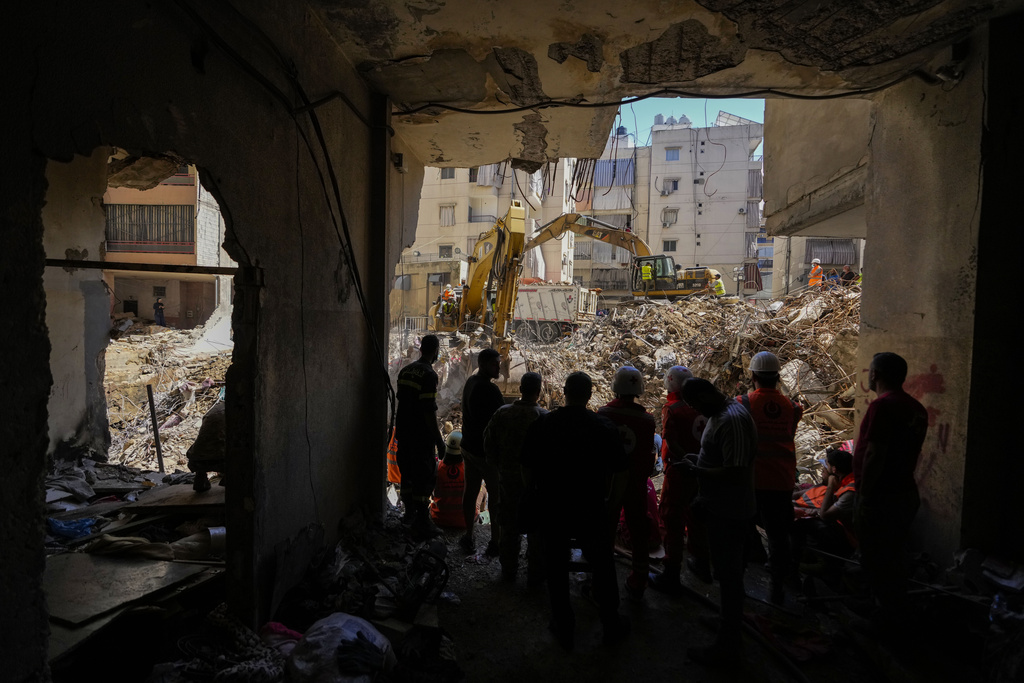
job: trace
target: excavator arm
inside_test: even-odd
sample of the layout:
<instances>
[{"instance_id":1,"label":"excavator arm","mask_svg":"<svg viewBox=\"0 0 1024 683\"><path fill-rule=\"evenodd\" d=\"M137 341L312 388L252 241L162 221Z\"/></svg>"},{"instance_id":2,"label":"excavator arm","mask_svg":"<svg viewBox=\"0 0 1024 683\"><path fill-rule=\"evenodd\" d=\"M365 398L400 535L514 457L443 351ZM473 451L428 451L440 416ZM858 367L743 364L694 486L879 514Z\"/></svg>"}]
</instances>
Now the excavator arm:
<instances>
[{"instance_id":1,"label":"excavator arm","mask_svg":"<svg viewBox=\"0 0 1024 683\"><path fill-rule=\"evenodd\" d=\"M568 213L559 217L544 226L528 241L523 249L524 253L548 241L562 237L567 232L572 232L578 235L588 237L627 250L635 257L651 256L651 250L644 240L633 233L601 222L595 218L575 213Z\"/></svg>"}]
</instances>

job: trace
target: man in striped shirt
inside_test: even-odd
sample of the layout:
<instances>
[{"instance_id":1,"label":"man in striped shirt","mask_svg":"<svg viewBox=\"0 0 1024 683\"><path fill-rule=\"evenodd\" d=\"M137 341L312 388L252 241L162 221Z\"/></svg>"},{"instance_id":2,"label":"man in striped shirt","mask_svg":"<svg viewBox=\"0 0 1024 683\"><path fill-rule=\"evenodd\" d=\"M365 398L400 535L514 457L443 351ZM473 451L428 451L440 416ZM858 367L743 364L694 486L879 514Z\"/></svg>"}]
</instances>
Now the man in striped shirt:
<instances>
[{"instance_id":1,"label":"man in striped shirt","mask_svg":"<svg viewBox=\"0 0 1024 683\"><path fill-rule=\"evenodd\" d=\"M690 659L698 663L713 665L733 662L741 649L741 628L743 596L744 546L746 531L756 509L754 491L754 463L757 452L757 431L753 420L744 406L722 394L707 380L694 378L686 381L682 388L682 399L708 419L701 440L701 449L695 465L690 459L678 463L698 476L700 493L694 506L706 521L712 563L719 579L721 598L721 625L715 642L711 646L687 649Z\"/></svg>"}]
</instances>

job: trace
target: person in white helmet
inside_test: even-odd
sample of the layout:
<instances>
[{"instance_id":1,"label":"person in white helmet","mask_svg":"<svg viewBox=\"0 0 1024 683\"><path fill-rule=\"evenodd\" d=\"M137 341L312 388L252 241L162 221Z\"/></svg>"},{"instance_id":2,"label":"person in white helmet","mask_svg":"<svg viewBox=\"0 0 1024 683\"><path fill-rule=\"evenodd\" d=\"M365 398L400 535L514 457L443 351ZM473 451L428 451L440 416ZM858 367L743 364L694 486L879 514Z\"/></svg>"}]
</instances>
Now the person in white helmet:
<instances>
[{"instance_id":1,"label":"person in white helmet","mask_svg":"<svg viewBox=\"0 0 1024 683\"><path fill-rule=\"evenodd\" d=\"M757 428L757 456L755 460L755 490L758 524L765 530L768 540L771 575L771 602L779 604L785 601L784 584L791 572L791 557L790 536L794 519L792 494L796 479L795 433L804 409L777 389L781 366L778 358L771 352L761 351L750 360L750 372L754 391L736 398L750 413ZM760 535L752 531L750 537L751 547L759 549Z\"/></svg>"},{"instance_id":2,"label":"person in white helmet","mask_svg":"<svg viewBox=\"0 0 1024 683\"><path fill-rule=\"evenodd\" d=\"M812 267L809 276L808 285L813 288L821 288L823 281L823 270L820 264L821 263L820 259L816 258L812 260Z\"/></svg>"},{"instance_id":3,"label":"person in white helmet","mask_svg":"<svg viewBox=\"0 0 1024 683\"><path fill-rule=\"evenodd\" d=\"M697 493L698 486L696 477L677 463L691 453L699 453L700 439L708 419L680 399L683 382L694 377L685 366L674 366L665 374L664 385L668 392L662 411L662 457L665 467L659 511L664 528L665 561L663 573L649 577L651 587L662 592L676 594L682 591L680 576L685 549L690 550L685 562L692 573L707 584L712 581L705 528L694 515L691 507Z\"/></svg>"},{"instance_id":4,"label":"person in white helmet","mask_svg":"<svg viewBox=\"0 0 1024 683\"><path fill-rule=\"evenodd\" d=\"M648 579L651 528L647 513L647 481L654 467L653 443L656 426L655 419L635 400L644 394L644 383L642 374L634 366L623 366L615 373L612 389L615 399L597 410L598 414L609 419L618 427L629 462L622 502L632 550L632 570L626 581L627 594L635 598L642 598Z\"/></svg>"}]
</instances>

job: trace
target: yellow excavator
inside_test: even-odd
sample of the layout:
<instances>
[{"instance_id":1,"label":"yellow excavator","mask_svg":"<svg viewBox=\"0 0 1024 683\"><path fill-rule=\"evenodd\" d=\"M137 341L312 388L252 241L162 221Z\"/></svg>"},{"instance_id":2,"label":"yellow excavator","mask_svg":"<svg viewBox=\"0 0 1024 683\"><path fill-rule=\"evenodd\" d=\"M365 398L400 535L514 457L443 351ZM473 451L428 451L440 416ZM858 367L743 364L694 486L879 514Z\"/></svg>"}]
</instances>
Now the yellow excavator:
<instances>
[{"instance_id":1,"label":"yellow excavator","mask_svg":"<svg viewBox=\"0 0 1024 683\"><path fill-rule=\"evenodd\" d=\"M544 226L527 242L525 232L525 211L521 201L513 200L507 214L481 235L468 258L467 279L457 300L446 307L444 301L436 302L428 312L430 330L437 332L469 332L477 327L490 328L493 336L492 345L507 363L512 343L512 326L523 257L531 249L570 232L625 249L633 255L630 270L633 296L670 299L707 290L717 271L706 268L690 268L677 270L673 258L663 255L653 255L648 245L634 233L602 222L595 218L575 213L564 214ZM650 279L644 280L645 266L649 266Z\"/></svg>"},{"instance_id":2,"label":"yellow excavator","mask_svg":"<svg viewBox=\"0 0 1024 683\"><path fill-rule=\"evenodd\" d=\"M624 249L631 253L630 278L633 296L639 298L654 298L673 299L713 289L713 282L718 270L702 267L678 269L672 257L661 254L652 254L649 247L643 239L631 232L602 222L598 219L580 214L564 214L541 228L524 246L525 252L550 240L559 238L568 231ZM650 279L644 280L645 266L649 268Z\"/></svg>"}]
</instances>

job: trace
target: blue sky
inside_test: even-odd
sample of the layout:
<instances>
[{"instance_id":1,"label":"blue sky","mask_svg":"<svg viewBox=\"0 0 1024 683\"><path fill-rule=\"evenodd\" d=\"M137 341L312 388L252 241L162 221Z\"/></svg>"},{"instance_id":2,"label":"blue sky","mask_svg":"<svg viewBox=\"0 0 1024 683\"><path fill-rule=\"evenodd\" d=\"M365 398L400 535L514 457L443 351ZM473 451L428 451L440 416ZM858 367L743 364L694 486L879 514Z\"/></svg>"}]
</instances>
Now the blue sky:
<instances>
[{"instance_id":1,"label":"blue sky","mask_svg":"<svg viewBox=\"0 0 1024 683\"><path fill-rule=\"evenodd\" d=\"M620 108L620 115L612 128L623 125L637 138L636 145L643 146L649 143L650 128L656 114L661 113L667 118L671 115L677 118L682 114L686 115L695 127L703 127L712 125L720 110L761 123L764 123L764 99L719 99L697 98L649 98Z\"/></svg>"}]
</instances>

